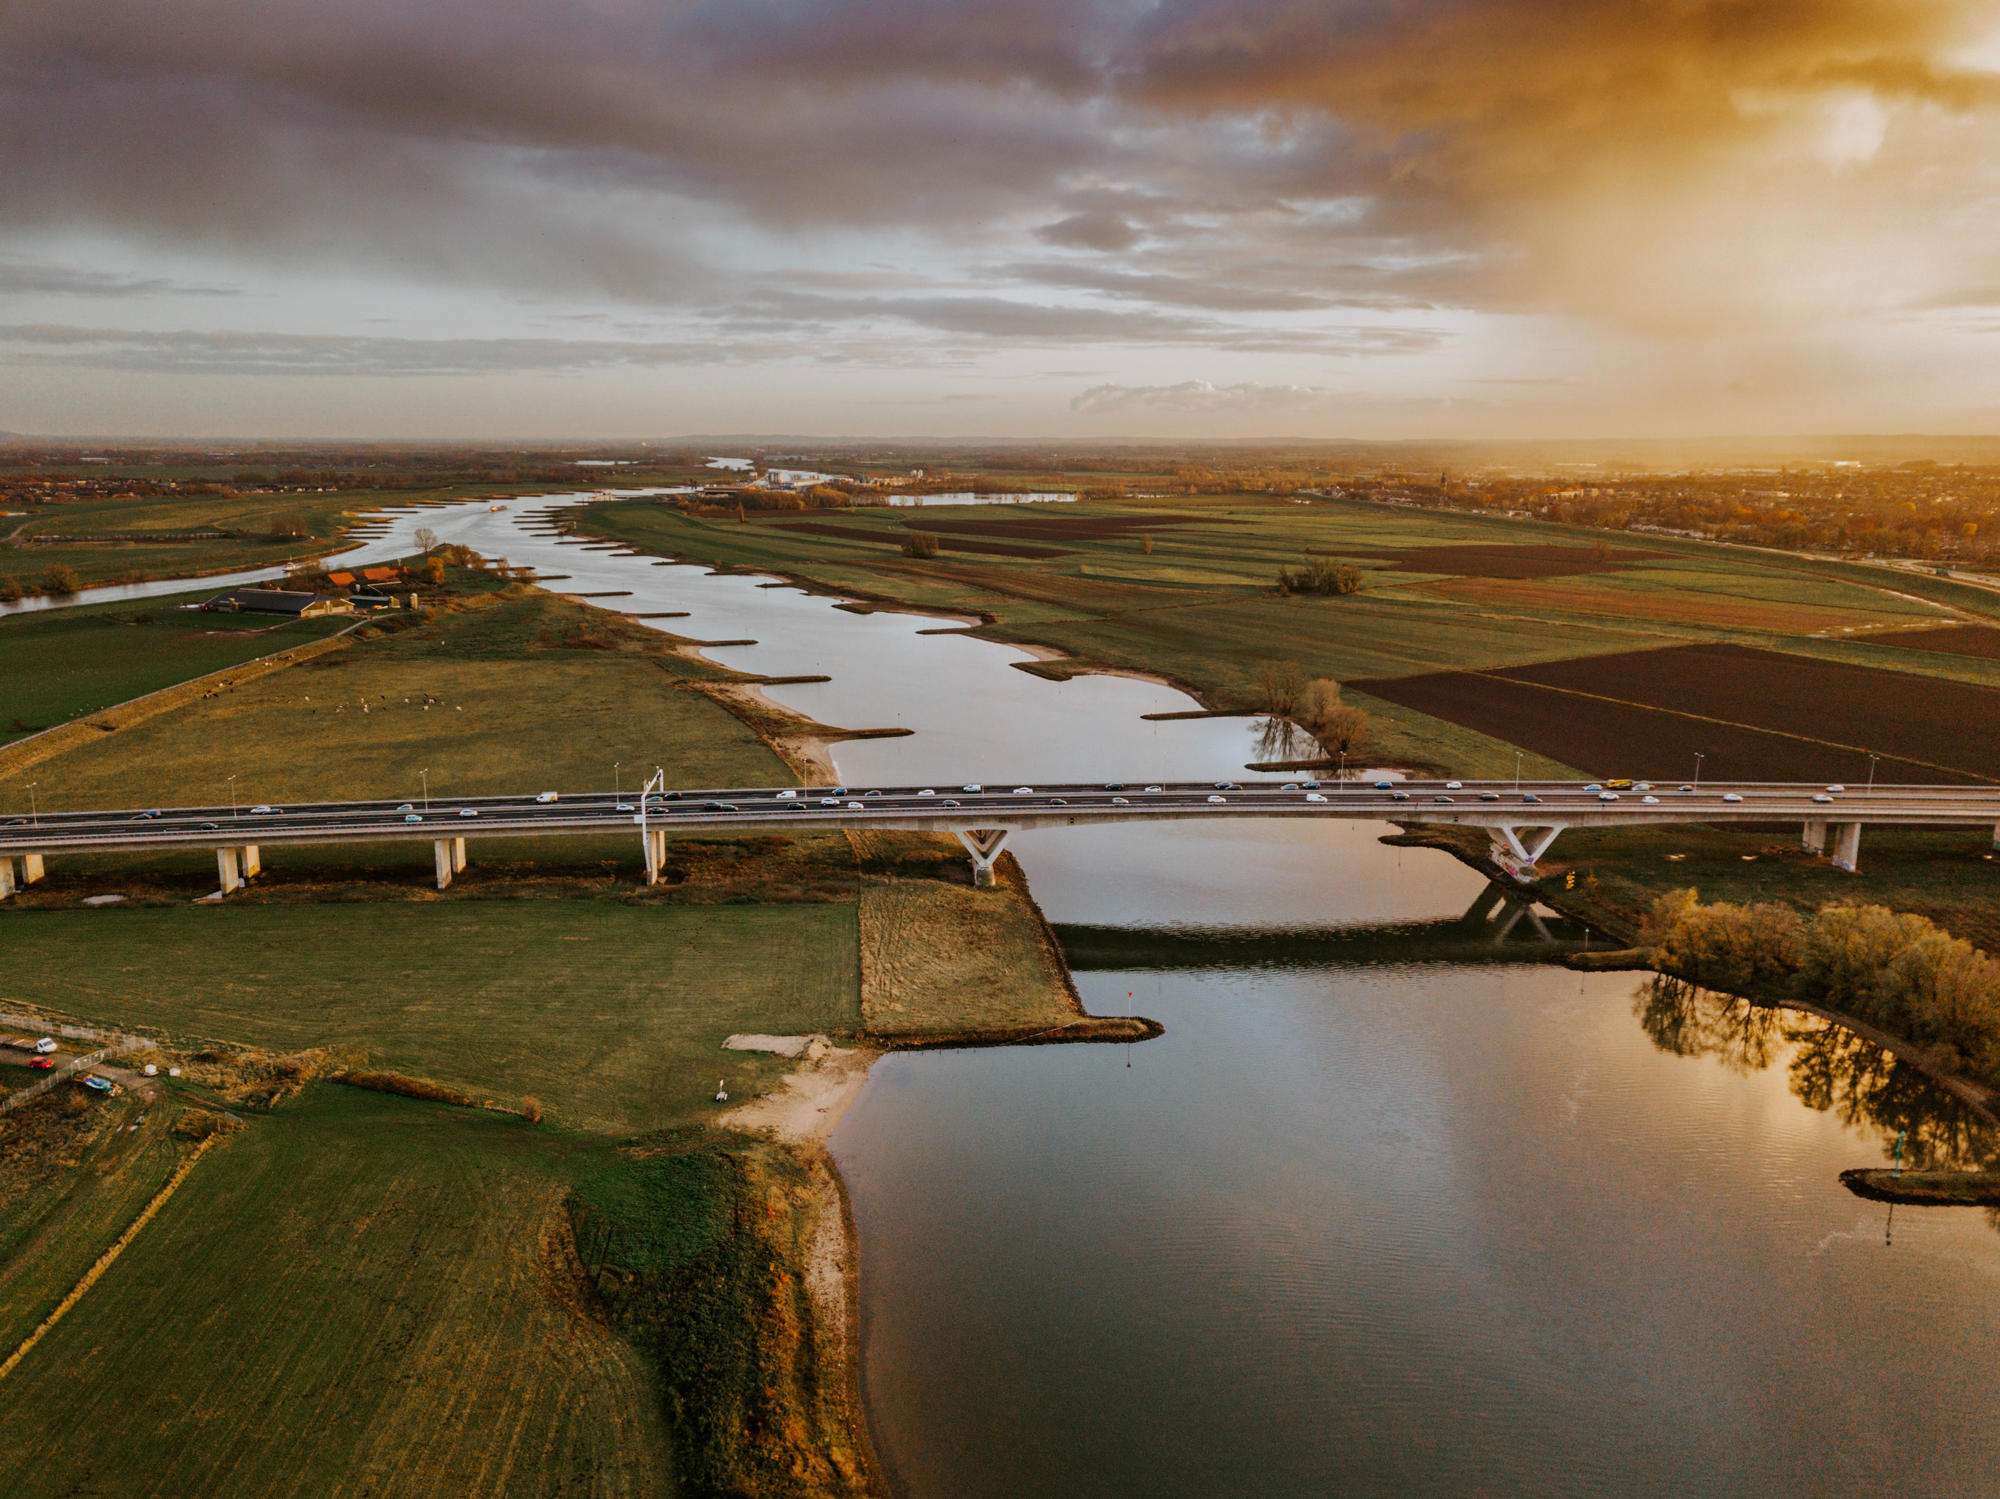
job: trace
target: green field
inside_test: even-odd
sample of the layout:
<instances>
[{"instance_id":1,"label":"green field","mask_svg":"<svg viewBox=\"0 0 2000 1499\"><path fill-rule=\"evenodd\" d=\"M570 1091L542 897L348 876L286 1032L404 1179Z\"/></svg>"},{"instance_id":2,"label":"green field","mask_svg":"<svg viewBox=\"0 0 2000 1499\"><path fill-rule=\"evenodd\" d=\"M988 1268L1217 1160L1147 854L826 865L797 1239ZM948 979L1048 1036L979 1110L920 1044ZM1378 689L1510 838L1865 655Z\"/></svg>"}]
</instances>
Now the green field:
<instances>
[{"instance_id":1,"label":"green field","mask_svg":"<svg viewBox=\"0 0 2000 1499\"><path fill-rule=\"evenodd\" d=\"M0 1446L0 1490L12 1495L646 1495L673 1492L667 1424L646 1359L576 1298L563 1255L568 1181L612 1154L606 1142L528 1126L516 1119L322 1085L213 1148L115 1264L0 1387L10 1438Z\"/></svg>"},{"instance_id":2,"label":"green field","mask_svg":"<svg viewBox=\"0 0 2000 1499\"><path fill-rule=\"evenodd\" d=\"M354 624L353 618L337 617L276 622L267 616L187 613L180 606L212 598L213 589L131 603L45 610L0 616L0 744L172 685L337 632Z\"/></svg>"},{"instance_id":3,"label":"green field","mask_svg":"<svg viewBox=\"0 0 2000 1499\"><path fill-rule=\"evenodd\" d=\"M460 608L398 633L367 640L133 725L38 764L0 789L0 811L26 810L22 780L36 778L41 809L147 805L193 805L419 796L426 769L432 797L609 788L621 772L632 785L663 765L676 785L791 784L796 778L746 724L690 685L724 679L728 673L668 653L660 637L534 590L470 596Z\"/></svg>"},{"instance_id":4,"label":"green field","mask_svg":"<svg viewBox=\"0 0 2000 1499\"><path fill-rule=\"evenodd\" d=\"M1658 554L1611 570L1541 578L1458 575L1407 569L1386 552L1460 546L1568 546L1585 558L1607 538L1563 525L1424 511L1354 501L1244 494L1036 506L949 506L917 511L876 507L818 517L862 539L790 529L805 517L694 516L649 500L610 501L588 507L585 530L668 556L775 571L853 596L982 615L985 636L1057 648L1080 660L1163 674L1217 707L1256 706L1255 673L1264 662L1295 660L1306 674L1343 681L1542 661L1708 639L1803 651L2000 685L2000 664L1966 658L1915 660L1928 653L1868 646L1868 635L1995 611L2000 599L1967 586L1847 568L1648 535L1615 538L1615 546ZM1137 531L1018 539L1065 555L1031 559L950 551L923 561L900 554L911 523L1127 522L1148 516L1176 523L1152 527L1150 552ZM1501 757L1414 715L1384 726L1384 746L1441 768L1478 773ZM1361 571L1361 591L1346 597L1277 596L1276 574L1316 555L1344 558Z\"/></svg>"},{"instance_id":5,"label":"green field","mask_svg":"<svg viewBox=\"0 0 2000 1499\"><path fill-rule=\"evenodd\" d=\"M852 1032L861 1028L858 941L853 904L634 906L584 900L510 900L442 904L390 902L0 913L0 938L9 956L4 998L99 1021L289 1051L327 1045L364 1051L372 1067L425 1076L513 1105L531 1094L566 1124L621 1134L710 1119L718 1078L739 1094L766 1090L787 1064L755 1054L720 1051L730 1032Z\"/></svg>"}]
</instances>

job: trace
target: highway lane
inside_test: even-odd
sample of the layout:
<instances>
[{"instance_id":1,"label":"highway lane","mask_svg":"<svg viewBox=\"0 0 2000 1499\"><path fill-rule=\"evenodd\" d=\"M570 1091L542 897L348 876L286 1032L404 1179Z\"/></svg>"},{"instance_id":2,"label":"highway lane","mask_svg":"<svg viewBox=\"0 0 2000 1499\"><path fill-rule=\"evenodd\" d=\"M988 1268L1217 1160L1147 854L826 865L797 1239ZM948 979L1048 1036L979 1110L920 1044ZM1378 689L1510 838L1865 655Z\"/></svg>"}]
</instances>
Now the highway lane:
<instances>
[{"instance_id":1,"label":"highway lane","mask_svg":"<svg viewBox=\"0 0 2000 1499\"><path fill-rule=\"evenodd\" d=\"M569 835L620 831L715 832L813 825L930 829L1025 828L1086 822L1283 815L1526 828L1677 823L1818 822L1950 827L2000 824L2000 789L1917 786L1833 789L1814 785L1743 783L1617 785L1571 782L1320 781L1297 778L1207 783L982 784L827 788L693 788L653 794L642 807L637 792L424 799L52 812L0 822L0 853L61 853L413 839Z\"/></svg>"}]
</instances>

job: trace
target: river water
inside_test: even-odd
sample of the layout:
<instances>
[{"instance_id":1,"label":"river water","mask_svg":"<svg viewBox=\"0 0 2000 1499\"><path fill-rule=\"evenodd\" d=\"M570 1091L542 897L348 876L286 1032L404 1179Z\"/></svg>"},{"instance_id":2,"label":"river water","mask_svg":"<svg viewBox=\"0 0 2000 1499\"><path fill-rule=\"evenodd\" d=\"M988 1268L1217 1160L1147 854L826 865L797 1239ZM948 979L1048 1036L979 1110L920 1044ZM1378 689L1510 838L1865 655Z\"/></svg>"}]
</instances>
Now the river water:
<instances>
[{"instance_id":1,"label":"river water","mask_svg":"<svg viewBox=\"0 0 2000 1499\"><path fill-rule=\"evenodd\" d=\"M1881 1163L1898 1127L1924 1148L1960 1128L1946 1100L1838 1032L1640 990L1633 976L1550 969L1522 921L1506 940L1474 911L1484 882L1441 853L1383 847L1380 827L1272 822L1045 830L1011 844L1070 952L1091 1011L1152 1015L1167 1031L1152 1043L905 1054L884 1059L830 1142L853 1199L861 1246L865 1394L883 1462L909 1499L1003 1496L1991 1494L2000 1483L2000 1235L1979 1211L1878 1207L1845 1192L1839 1169ZM351 561L401 554L415 525L596 591L631 590L621 609L691 611L676 633L760 642L711 654L748 671L833 677L770 694L829 724L910 727L912 737L841 744L836 761L850 782L1238 776L1255 753L1244 720L1141 721L1191 704L1171 688L1107 676L1052 683L1012 668L1026 653L935 631L948 621L843 611L797 591L572 545L517 529L528 501L404 515Z\"/></svg>"}]
</instances>

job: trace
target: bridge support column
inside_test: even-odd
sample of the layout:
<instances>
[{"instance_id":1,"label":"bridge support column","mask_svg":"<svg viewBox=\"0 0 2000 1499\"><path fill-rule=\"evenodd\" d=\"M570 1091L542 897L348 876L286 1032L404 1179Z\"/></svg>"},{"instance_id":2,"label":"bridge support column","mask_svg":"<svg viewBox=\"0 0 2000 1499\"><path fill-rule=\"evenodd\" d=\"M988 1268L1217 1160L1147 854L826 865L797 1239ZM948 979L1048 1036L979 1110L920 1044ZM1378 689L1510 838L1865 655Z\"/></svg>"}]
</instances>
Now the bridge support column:
<instances>
[{"instance_id":1,"label":"bridge support column","mask_svg":"<svg viewBox=\"0 0 2000 1499\"><path fill-rule=\"evenodd\" d=\"M0 857L0 901L10 897L15 891L15 879L12 857Z\"/></svg>"},{"instance_id":2,"label":"bridge support column","mask_svg":"<svg viewBox=\"0 0 2000 1499\"><path fill-rule=\"evenodd\" d=\"M666 836L664 831L647 830L642 835L647 885L658 884L664 862Z\"/></svg>"},{"instance_id":3,"label":"bridge support column","mask_svg":"<svg viewBox=\"0 0 2000 1499\"><path fill-rule=\"evenodd\" d=\"M246 845L241 848L240 857L241 876L247 881L261 873L261 862L259 845Z\"/></svg>"},{"instance_id":4,"label":"bridge support column","mask_svg":"<svg viewBox=\"0 0 2000 1499\"><path fill-rule=\"evenodd\" d=\"M44 856L38 853L22 854L20 882L23 886L33 884L45 877Z\"/></svg>"},{"instance_id":5,"label":"bridge support column","mask_svg":"<svg viewBox=\"0 0 2000 1499\"><path fill-rule=\"evenodd\" d=\"M1858 873L1858 854L1861 831L1861 823L1832 824L1835 844L1832 862L1835 867L1849 873Z\"/></svg>"},{"instance_id":6,"label":"bridge support column","mask_svg":"<svg viewBox=\"0 0 2000 1499\"><path fill-rule=\"evenodd\" d=\"M453 840L442 839L434 841L434 859L437 888L442 891L450 886L455 871L452 846Z\"/></svg>"},{"instance_id":7,"label":"bridge support column","mask_svg":"<svg viewBox=\"0 0 2000 1499\"><path fill-rule=\"evenodd\" d=\"M993 866L1003 851L1009 829L960 829L956 834L971 856L974 885L978 887L991 887L995 881Z\"/></svg>"},{"instance_id":8,"label":"bridge support column","mask_svg":"<svg viewBox=\"0 0 2000 1499\"><path fill-rule=\"evenodd\" d=\"M1805 821L1802 826L1802 846L1804 850L1815 855L1823 854L1826 846L1828 825L1825 821Z\"/></svg>"},{"instance_id":9,"label":"bridge support column","mask_svg":"<svg viewBox=\"0 0 2000 1499\"><path fill-rule=\"evenodd\" d=\"M461 836L452 840L452 865L454 873L464 871L467 866L466 839Z\"/></svg>"},{"instance_id":10,"label":"bridge support column","mask_svg":"<svg viewBox=\"0 0 2000 1499\"><path fill-rule=\"evenodd\" d=\"M1536 864L1564 828L1560 826L1536 825L1501 825L1488 829L1491 836L1491 857L1517 881L1524 884L1531 883L1537 878Z\"/></svg>"},{"instance_id":11,"label":"bridge support column","mask_svg":"<svg viewBox=\"0 0 2000 1499\"><path fill-rule=\"evenodd\" d=\"M1993 846L2000 849L2000 823L1996 823L1993 833Z\"/></svg>"},{"instance_id":12,"label":"bridge support column","mask_svg":"<svg viewBox=\"0 0 2000 1499\"><path fill-rule=\"evenodd\" d=\"M227 895L242 887L244 881L241 877L237 847L223 847L216 850L221 893Z\"/></svg>"}]
</instances>

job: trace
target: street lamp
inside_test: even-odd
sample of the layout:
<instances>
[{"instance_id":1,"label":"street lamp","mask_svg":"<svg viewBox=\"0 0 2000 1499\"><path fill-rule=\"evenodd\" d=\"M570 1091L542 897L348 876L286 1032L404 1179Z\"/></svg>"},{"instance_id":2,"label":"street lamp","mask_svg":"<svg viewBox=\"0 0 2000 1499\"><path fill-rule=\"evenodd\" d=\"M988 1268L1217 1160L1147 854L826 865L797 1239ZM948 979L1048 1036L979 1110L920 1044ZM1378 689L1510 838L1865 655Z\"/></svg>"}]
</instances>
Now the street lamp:
<instances>
[{"instance_id":1,"label":"street lamp","mask_svg":"<svg viewBox=\"0 0 2000 1499\"><path fill-rule=\"evenodd\" d=\"M1694 785L1698 789L1701 771L1701 762L1705 758L1704 754L1696 751L1695 756L1696 766L1694 778Z\"/></svg>"},{"instance_id":2,"label":"street lamp","mask_svg":"<svg viewBox=\"0 0 2000 1499\"><path fill-rule=\"evenodd\" d=\"M1875 754L1869 754L1870 768L1868 783L1868 789L1872 792L1873 781L1875 777L1876 767L1878 761L1880 757Z\"/></svg>"},{"instance_id":3,"label":"street lamp","mask_svg":"<svg viewBox=\"0 0 2000 1499\"><path fill-rule=\"evenodd\" d=\"M1523 752L1517 751L1517 757L1516 774L1514 784L1514 789L1518 792L1520 787L1523 758Z\"/></svg>"},{"instance_id":4,"label":"street lamp","mask_svg":"<svg viewBox=\"0 0 2000 1499\"><path fill-rule=\"evenodd\" d=\"M615 799L622 796L622 782L620 778L620 768L621 762L614 762L614 795Z\"/></svg>"},{"instance_id":5,"label":"street lamp","mask_svg":"<svg viewBox=\"0 0 2000 1499\"><path fill-rule=\"evenodd\" d=\"M29 782L27 787L31 800L31 816L34 826L38 826L38 805L35 795L35 789L40 782Z\"/></svg>"},{"instance_id":6,"label":"street lamp","mask_svg":"<svg viewBox=\"0 0 2000 1499\"><path fill-rule=\"evenodd\" d=\"M229 782L232 806L232 818L238 816L236 786L237 776L233 774L227 778Z\"/></svg>"},{"instance_id":7,"label":"street lamp","mask_svg":"<svg viewBox=\"0 0 2000 1499\"><path fill-rule=\"evenodd\" d=\"M423 799L425 810L428 813L428 797L427 768L419 770L423 785Z\"/></svg>"}]
</instances>

